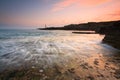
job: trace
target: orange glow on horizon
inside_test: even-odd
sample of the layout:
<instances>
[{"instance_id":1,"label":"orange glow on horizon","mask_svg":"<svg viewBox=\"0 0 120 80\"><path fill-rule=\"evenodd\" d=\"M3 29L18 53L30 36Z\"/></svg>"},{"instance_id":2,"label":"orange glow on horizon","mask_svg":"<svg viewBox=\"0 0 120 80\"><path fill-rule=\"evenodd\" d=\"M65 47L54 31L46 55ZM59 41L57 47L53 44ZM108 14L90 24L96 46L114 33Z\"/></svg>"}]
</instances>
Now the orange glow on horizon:
<instances>
[{"instance_id":1,"label":"orange glow on horizon","mask_svg":"<svg viewBox=\"0 0 120 80\"><path fill-rule=\"evenodd\" d=\"M38 5L38 6L25 12L22 12L15 14L4 13L3 15L0 15L1 19L0 18L0 23L9 24L27 25L30 26L44 26L44 24L47 24L49 26L63 26L69 24L76 24L88 22L96 22L107 21L120 20L120 0L91 0L93 1L87 0L59 0L54 3L51 4L51 6L48 2L51 0L46 0L46 4L48 5L44 5L45 9L39 9L41 6ZM47 6L49 7L46 7Z\"/></svg>"}]
</instances>

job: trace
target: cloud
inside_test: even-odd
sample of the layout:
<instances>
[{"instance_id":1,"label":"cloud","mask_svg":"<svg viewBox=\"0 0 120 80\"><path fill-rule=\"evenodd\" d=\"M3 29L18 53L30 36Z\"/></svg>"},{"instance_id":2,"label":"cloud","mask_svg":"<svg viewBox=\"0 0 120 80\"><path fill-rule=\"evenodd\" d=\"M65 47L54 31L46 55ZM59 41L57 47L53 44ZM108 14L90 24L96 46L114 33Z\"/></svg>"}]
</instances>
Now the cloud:
<instances>
[{"instance_id":1,"label":"cloud","mask_svg":"<svg viewBox=\"0 0 120 80\"><path fill-rule=\"evenodd\" d=\"M107 14L110 18L118 20L120 20L120 10L116 11L112 12L114 13Z\"/></svg>"},{"instance_id":2,"label":"cloud","mask_svg":"<svg viewBox=\"0 0 120 80\"><path fill-rule=\"evenodd\" d=\"M55 4L52 10L53 11L58 11L70 6L76 2L77 1L79 0L63 0Z\"/></svg>"},{"instance_id":3,"label":"cloud","mask_svg":"<svg viewBox=\"0 0 120 80\"><path fill-rule=\"evenodd\" d=\"M109 1L112 1L110 0L79 0L80 4L80 5L85 6L94 6L105 3Z\"/></svg>"},{"instance_id":4,"label":"cloud","mask_svg":"<svg viewBox=\"0 0 120 80\"><path fill-rule=\"evenodd\" d=\"M120 10L116 11L112 13L111 13L107 15L114 16L120 16Z\"/></svg>"},{"instance_id":5,"label":"cloud","mask_svg":"<svg viewBox=\"0 0 120 80\"><path fill-rule=\"evenodd\" d=\"M95 18L94 20L97 21L107 21L120 20L120 10L115 10L117 11L112 11L106 14L104 14Z\"/></svg>"},{"instance_id":6,"label":"cloud","mask_svg":"<svg viewBox=\"0 0 120 80\"><path fill-rule=\"evenodd\" d=\"M61 1L55 4L54 5L53 10L52 8L53 13L55 11L59 11L64 9L70 6L75 4L78 5L85 7L95 6L101 4L105 3L109 1L112 1L110 0L61 0Z\"/></svg>"}]
</instances>

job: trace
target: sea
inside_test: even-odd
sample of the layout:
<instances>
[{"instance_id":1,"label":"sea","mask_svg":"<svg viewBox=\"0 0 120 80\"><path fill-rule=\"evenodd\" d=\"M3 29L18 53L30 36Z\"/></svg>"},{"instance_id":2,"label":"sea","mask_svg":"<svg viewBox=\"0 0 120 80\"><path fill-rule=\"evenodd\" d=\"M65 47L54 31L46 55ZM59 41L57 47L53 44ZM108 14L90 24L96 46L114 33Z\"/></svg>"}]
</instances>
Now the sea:
<instances>
[{"instance_id":1,"label":"sea","mask_svg":"<svg viewBox=\"0 0 120 80\"><path fill-rule=\"evenodd\" d=\"M1 30L0 31L0 71L2 71L8 69L12 69L16 68L20 66L33 67L34 69L35 65L37 67L41 66L45 68L52 66L54 63L58 62L63 63L67 63L67 61L68 61L75 58L76 57L83 58L85 59L90 57L91 55L96 54L100 54L107 55L116 53L118 50L104 43L102 43L102 39L104 38L104 35L94 34L79 34L71 33L74 31L56 30L37 30L33 29L29 30L21 30L13 29L15 30L9 29L3 29Z\"/></svg>"}]
</instances>

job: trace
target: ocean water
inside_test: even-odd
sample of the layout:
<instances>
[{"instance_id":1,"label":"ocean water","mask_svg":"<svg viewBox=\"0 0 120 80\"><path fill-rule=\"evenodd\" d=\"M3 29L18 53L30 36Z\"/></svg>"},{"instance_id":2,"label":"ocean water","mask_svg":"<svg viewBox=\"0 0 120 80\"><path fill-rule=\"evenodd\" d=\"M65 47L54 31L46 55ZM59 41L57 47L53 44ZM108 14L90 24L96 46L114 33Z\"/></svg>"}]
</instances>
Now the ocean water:
<instances>
[{"instance_id":1,"label":"ocean water","mask_svg":"<svg viewBox=\"0 0 120 80\"><path fill-rule=\"evenodd\" d=\"M41 66L45 68L49 66L49 67L56 63L59 63L63 65L69 61L76 58L76 57L78 58L85 59L90 57L91 55L96 54L102 54L107 55L115 53L118 50L106 44L104 44L101 42L104 37L104 35L94 34L73 34L72 31L62 31L56 30L58 31L53 31L45 30L47 31L41 30L43 31L39 30L0 30L0 71L7 69L14 68L18 67L22 65L29 66L34 66L39 67Z\"/></svg>"}]
</instances>

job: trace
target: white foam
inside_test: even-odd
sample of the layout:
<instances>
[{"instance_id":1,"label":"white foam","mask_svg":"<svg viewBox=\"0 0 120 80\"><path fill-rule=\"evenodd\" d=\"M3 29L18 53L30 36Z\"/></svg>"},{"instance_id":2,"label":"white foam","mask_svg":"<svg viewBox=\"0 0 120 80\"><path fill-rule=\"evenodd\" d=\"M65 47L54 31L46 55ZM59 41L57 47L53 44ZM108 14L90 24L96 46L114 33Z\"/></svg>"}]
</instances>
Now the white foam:
<instances>
[{"instance_id":1,"label":"white foam","mask_svg":"<svg viewBox=\"0 0 120 80\"><path fill-rule=\"evenodd\" d=\"M96 34L97 35L84 35L72 34L60 35L61 33L58 34L49 36L40 36L34 37L36 36L27 37L19 39L10 39L6 41L0 41L0 46L2 49L0 56L0 62L1 66L0 67L2 70L3 66L5 66L4 68L15 65L21 65L28 62L31 64L38 65L42 65L46 66L54 64L56 62L66 62L70 59L68 58L81 57L79 58L86 57L87 57L92 54L97 53L110 53L110 51L106 48L101 45L100 42L103 38L103 37Z\"/></svg>"}]
</instances>

